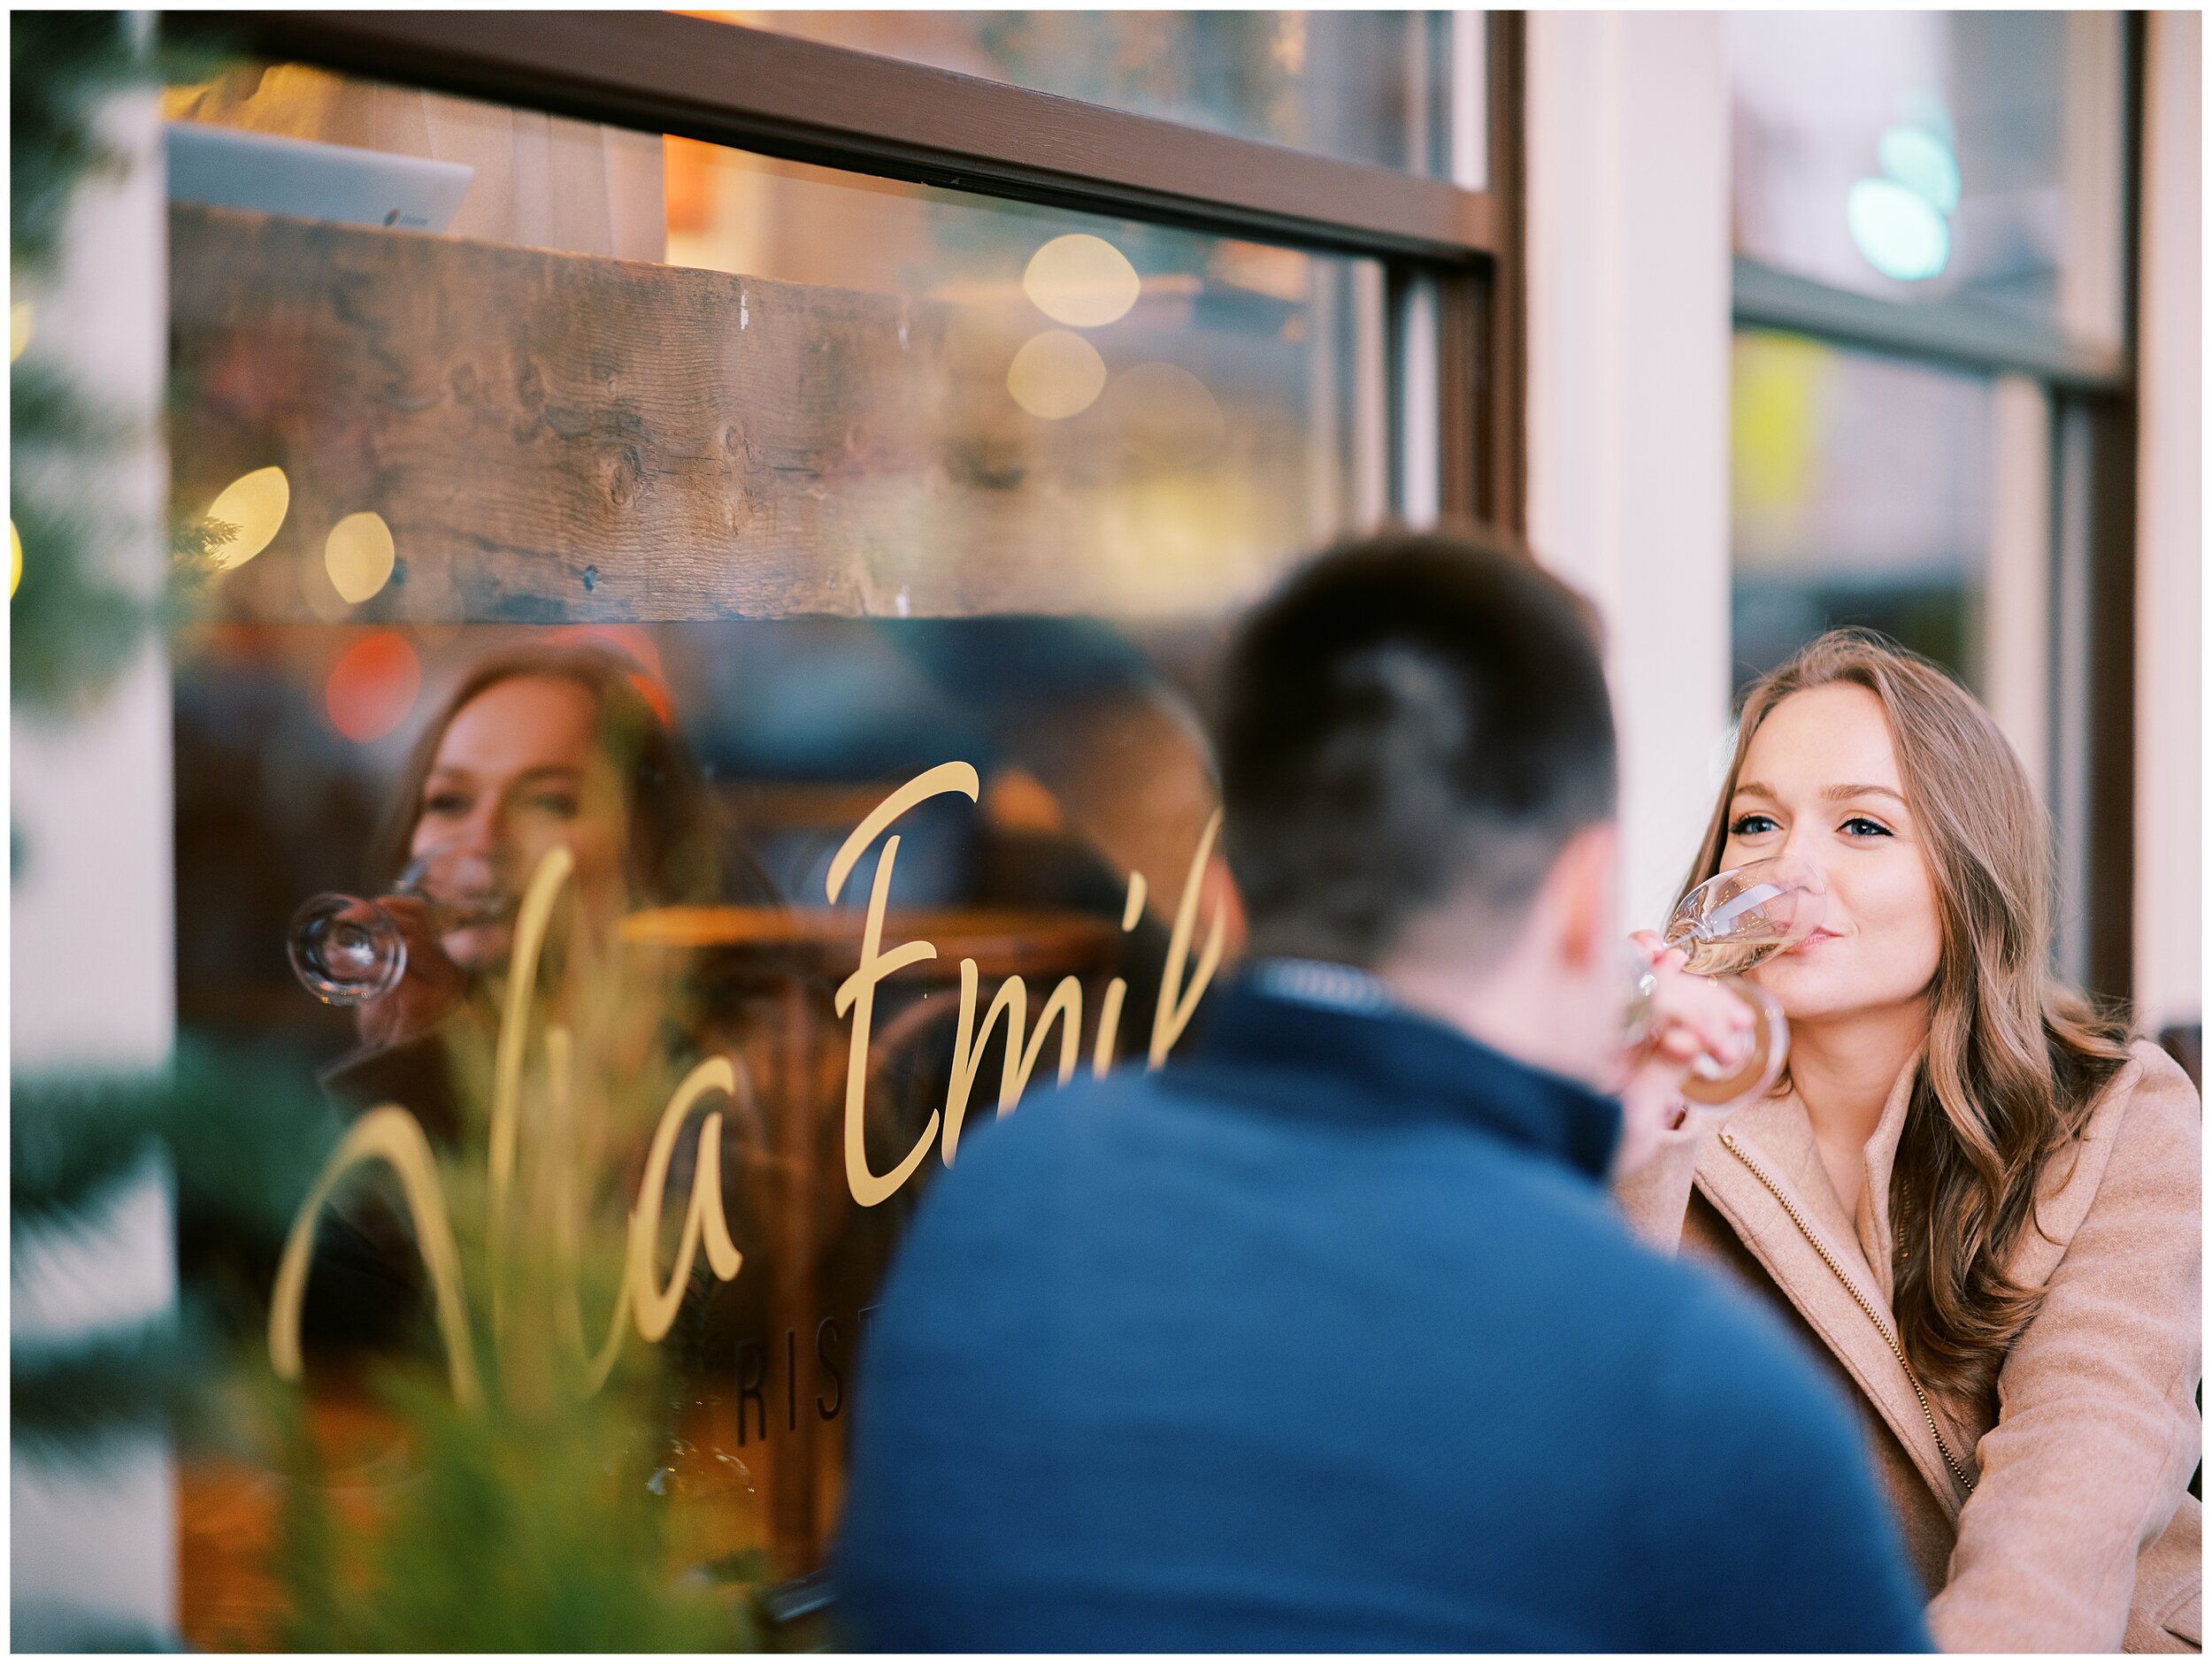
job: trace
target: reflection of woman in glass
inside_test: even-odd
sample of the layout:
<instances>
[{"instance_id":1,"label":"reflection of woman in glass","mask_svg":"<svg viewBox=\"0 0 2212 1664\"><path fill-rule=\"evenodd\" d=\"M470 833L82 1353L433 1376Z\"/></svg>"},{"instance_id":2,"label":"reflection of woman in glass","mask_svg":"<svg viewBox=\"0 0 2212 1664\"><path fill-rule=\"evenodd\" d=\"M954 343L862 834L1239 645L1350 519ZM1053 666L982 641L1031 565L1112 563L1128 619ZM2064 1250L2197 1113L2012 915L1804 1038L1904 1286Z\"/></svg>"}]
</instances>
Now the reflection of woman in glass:
<instances>
[{"instance_id":1,"label":"reflection of woman in glass","mask_svg":"<svg viewBox=\"0 0 2212 1664\"><path fill-rule=\"evenodd\" d=\"M2199 1640L2199 1503L2186 1492L2200 1446L2200 1102L2181 1070L2051 981L2047 821L2011 749L1987 714L1932 665L1877 640L1841 633L1821 639L1752 689L1723 793L1690 878L1786 852L1818 865L1827 880L1819 930L1749 974L1780 1002L1793 1026L1788 1077L1767 1100L1719 1118L1694 1112L1622 1192L1631 1217L1649 1238L1721 1263L1778 1306L1862 1402L1876 1461L1930 1596L1931 1630L1951 1651L2185 1649Z\"/></svg>"},{"instance_id":2,"label":"reflection of woman in glass","mask_svg":"<svg viewBox=\"0 0 2212 1664\"><path fill-rule=\"evenodd\" d=\"M570 886L579 916L600 937L629 908L720 900L721 850L710 797L681 744L641 688L641 676L617 656L583 647L538 647L507 652L476 665L426 730L408 762L377 850L380 864L392 873L434 847L457 848L480 858L511 902L549 847L565 844L576 861ZM430 1031L483 978L503 969L511 945L511 917L434 936L422 902L397 896L385 902L410 939L406 976L390 995L360 1008L362 1039L370 1047L395 1045Z\"/></svg>"},{"instance_id":3,"label":"reflection of woman in glass","mask_svg":"<svg viewBox=\"0 0 2212 1664\"><path fill-rule=\"evenodd\" d=\"M767 881L741 852L737 884L724 885L725 851L711 798L678 736L657 708L656 689L628 661L596 648L561 645L508 650L474 666L426 729L403 772L374 859L388 877L434 847L461 851L487 894L437 897L441 902L494 903L491 918L439 932L424 901L389 895L382 902L408 937L405 974L390 993L357 1008L363 1047L325 1074L325 1085L349 1108L396 1102L415 1115L435 1142L451 1150L484 1123L481 1099L502 1016L499 994L512 945L515 905L547 850L565 845L574 860L537 973L535 1014L563 1023L575 1039L569 1100L582 1107L578 1126L594 1131L573 1157L589 1170L603 1154L620 1162L641 1123L645 1131L697 1047L672 982L621 951L617 929L624 914L642 907L771 900ZM326 1234L311 1289L309 1330L349 1344L384 1338L400 1308L416 1304L414 1254L373 1208Z\"/></svg>"}]
</instances>

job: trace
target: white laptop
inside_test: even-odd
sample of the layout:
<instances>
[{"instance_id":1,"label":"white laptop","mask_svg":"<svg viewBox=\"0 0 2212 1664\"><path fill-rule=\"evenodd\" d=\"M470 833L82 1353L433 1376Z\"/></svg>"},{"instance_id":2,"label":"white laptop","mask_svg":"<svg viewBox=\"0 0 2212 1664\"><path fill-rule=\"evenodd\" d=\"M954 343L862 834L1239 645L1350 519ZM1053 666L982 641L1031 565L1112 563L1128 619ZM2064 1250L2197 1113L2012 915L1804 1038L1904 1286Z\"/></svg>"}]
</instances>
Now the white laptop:
<instances>
[{"instance_id":1,"label":"white laptop","mask_svg":"<svg viewBox=\"0 0 2212 1664\"><path fill-rule=\"evenodd\" d=\"M203 123L165 122L169 199L347 224L438 233L450 223L473 176L472 167L450 162L233 129Z\"/></svg>"}]
</instances>

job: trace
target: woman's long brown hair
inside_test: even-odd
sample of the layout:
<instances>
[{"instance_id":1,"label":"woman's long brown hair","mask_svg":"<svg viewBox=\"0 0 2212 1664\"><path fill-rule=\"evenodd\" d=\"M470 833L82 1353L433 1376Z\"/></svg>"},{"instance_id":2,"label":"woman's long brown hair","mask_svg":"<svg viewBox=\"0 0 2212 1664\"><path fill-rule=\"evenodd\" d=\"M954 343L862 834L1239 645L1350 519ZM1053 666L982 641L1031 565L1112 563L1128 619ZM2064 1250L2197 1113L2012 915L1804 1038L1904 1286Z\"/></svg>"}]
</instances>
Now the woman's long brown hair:
<instances>
[{"instance_id":1,"label":"woman's long brown hair","mask_svg":"<svg viewBox=\"0 0 2212 1664\"><path fill-rule=\"evenodd\" d=\"M681 739L639 690L637 666L611 652L579 642L524 646L490 655L472 667L427 725L411 752L371 850L378 881L389 881L405 865L423 804L425 786L447 730L461 710L488 689L513 679L536 677L571 681L590 692L596 706L595 742L606 754L620 783L625 814L624 859L634 901L650 906L733 900L772 904L776 889L749 850L727 838L717 806Z\"/></svg>"},{"instance_id":2,"label":"woman's long brown hair","mask_svg":"<svg viewBox=\"0 0 2212 1664\"><path fill-rule=\"evenodd\" d=\"M1803 689L1840 684L1866 687L1883 705L1907 801L1925 849L1942 929L1939 963L1928 991L1931 1033L1916 1074L1890 1187L1902 1249L1893 1301L1902 1346L1924 1380L1962 1403L1977 1403L1991 1391L2007 1351L2036 1314L2040 1293L2015 1284L2004 1269L2033 1218L2038 1186L2049 1165L2078 1140L2096 1096L2126 1061L2125 1030L2056 980L2049 968L2052 868L2049 822L2009 744L1986 711L1935 664L1868 632L1836 631L1820 637L1753 686L1744 705L1729 771L1684 892L1718 871L1734 793L1747 752L1762 722L1781 701Z\"/></svg>"}]
</instances>

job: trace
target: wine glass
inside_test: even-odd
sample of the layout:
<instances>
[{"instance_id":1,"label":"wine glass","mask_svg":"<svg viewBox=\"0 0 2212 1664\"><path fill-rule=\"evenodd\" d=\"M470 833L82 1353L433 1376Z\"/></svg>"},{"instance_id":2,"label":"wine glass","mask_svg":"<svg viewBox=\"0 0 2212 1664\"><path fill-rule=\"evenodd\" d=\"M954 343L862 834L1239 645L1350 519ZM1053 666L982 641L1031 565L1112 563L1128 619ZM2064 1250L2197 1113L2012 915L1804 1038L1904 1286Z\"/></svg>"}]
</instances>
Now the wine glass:
<instances>
[{"instance_id":1,"label":"wine glass","mask_svg":"<svg viewBox=\"0 0 2212 1664\"><path fill-rule=\"evenodd\" d=\"M1778 1080L1788 1055L1787 1021L1774 998L1740 974L1801 943L1816 928L1824 883L1817 869L1792 855L1753 862L1719 873L1693 889L1677 906L1662 936L1667 947L1684 953L1688 972L1716 979L1750 1008L1755 1017L1750 1048L1738 1062L1702 1055L1694 1062L1682 1085L1684 1100L1701 1107L1732 1110L1762 1097ZM1630 1044L1640 1043L1647 1031L1650 996L1656 985L1655 975L1647 967L1640 974L1630 1020Z\"/></svg>"},{"instance_id":2,"label":"wine glass","mask_svg":"<svg viewBox=\"0 0 2212 1664\"><path fill-rule=\"evenodd\" d=\"M289 959L301 984L326 1004L351 1007L388 995L403 979L407 963L406 938L396 917L381 902L341 893L323 893L308 899L293 916L288 943ZM502 920L511 910L490 860L449 843L434 846L411 860L394 885L394 893L423 901L429 910L434 936Z\"/></svg>"}]
</instances>

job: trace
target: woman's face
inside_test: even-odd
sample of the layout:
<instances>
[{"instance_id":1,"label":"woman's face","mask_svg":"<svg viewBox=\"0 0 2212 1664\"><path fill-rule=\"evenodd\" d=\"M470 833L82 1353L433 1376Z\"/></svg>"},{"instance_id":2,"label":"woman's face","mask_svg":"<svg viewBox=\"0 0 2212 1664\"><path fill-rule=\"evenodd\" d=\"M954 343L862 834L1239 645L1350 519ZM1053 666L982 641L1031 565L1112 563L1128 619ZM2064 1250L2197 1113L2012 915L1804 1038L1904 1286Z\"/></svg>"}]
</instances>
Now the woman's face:
<instances>
[{"instance_id":1,"label":"woman's face","mask_svg":"<svg viewBox=\"0 0 2212 1664\"><path fill-rule=\"evenodd\" d=\"M575 887L580 896L598 901L618 891L622 839L617 794L594 743L598 702L589 689L563 677L518 676L494 684L469 701L447 725L425 783L422 805L411 845L411 855L444 845L471 858L480 878L511 901L518 896L545 852L556 845L566 845L576 859ZM481 972L504 963L511 941L511 918L493 924L473 924L448 932L440 940L448 955L465 970Z\"/></svg>"},{"instance_id":2,"label":"woman's face","mask_svg":"<svg viewBox=\"0 0 2212 1664\"><path fill-rule=\"evenodd\" d=\"M1938 968L1941 947L1939 916L1925 847L1903 797L1901 778L1884 709L1871 690L1838 683L1793 693L1774 706L1752 738L1730 806L1723 868L1787 854L1801 858L1824 874L1827 892L1816 904L1816 930L1803 943L1756 968L1751 978L1774 995L1794 1023L1836 1018L1922 1000Z\"/></svg>"}]
</instances>

